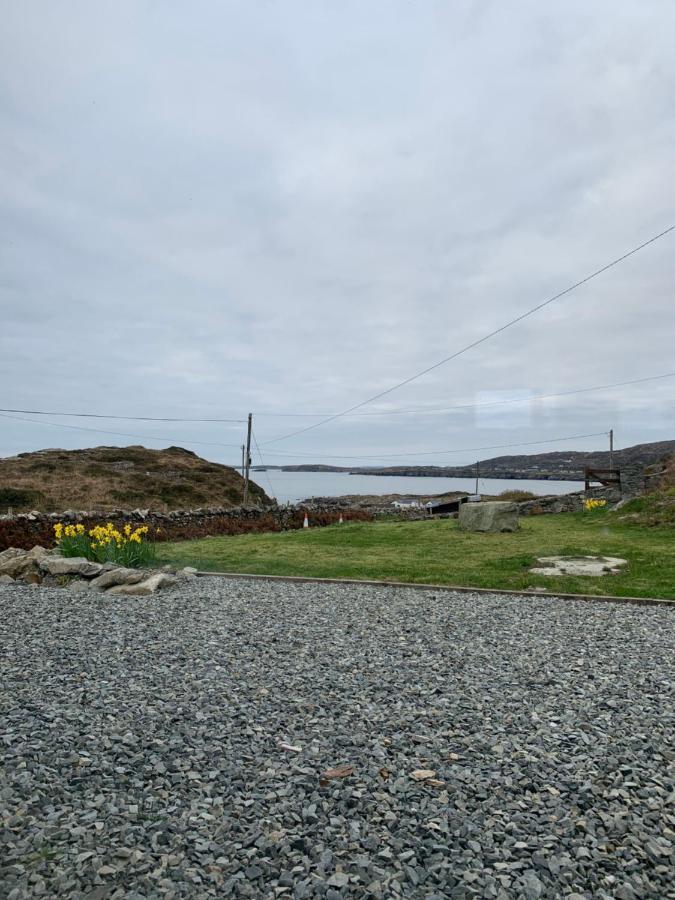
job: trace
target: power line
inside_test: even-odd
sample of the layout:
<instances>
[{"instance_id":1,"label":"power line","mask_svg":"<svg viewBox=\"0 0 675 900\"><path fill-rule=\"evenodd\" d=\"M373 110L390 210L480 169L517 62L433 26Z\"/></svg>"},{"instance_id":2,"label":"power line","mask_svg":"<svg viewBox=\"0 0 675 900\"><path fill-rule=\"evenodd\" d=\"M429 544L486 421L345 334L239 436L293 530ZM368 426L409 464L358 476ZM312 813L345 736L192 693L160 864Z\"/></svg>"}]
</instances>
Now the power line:
<instances>
[{"instance_id":1,"label":"power line","mask_svg":"<svg viewBox=\"0 0 675 900\"><path fill-rule=\"evenodd\" d=\"M382 416L424 414L475 408L481 408L508 404L527 403L540 400L605 390L617 387L626 386L663 379L675 377L675 372L671 372L642 378L548 394L525 397L491 401L480 403L473 402L446 407L420 407L363 413L356 413L352 416L346 415L347 418ZM257 413L258 416L284 416L321 417L329 414L307 413L292 414L288 413Z\"/></svg>"},{"instance_id":2,"label":"power line","mask_svg":"<svg viewBox=\"0 0 675 900\"><path fill-rule=\"evenodd\" d=\"M279 451L266 451L266 454L277 457L323 459L351 459L355 460L397 458L440 455L517 447L530 446L608 435L610 431L602 431L594 433L573 435L537 441L515 442L511 443L478 447L416 451L410 451L405 453L391 454L355 455L333 455L306 453L295 453Z\"/></svg>"},{"instance_id":3,"label":"power line","mask_svg":"<svg viewBox=\"0 0 675 900\"><path fill-rule=\"evenodd\" d=\"M480 345L511 327L527 318L600 275L671 232L675 229L675 223L663 231L625 253L556 294L480 338L463 347L432 365L415 374L345 410L303 428L278 437L266 442L268 444L279 442L312 430L344 416L412 382Z\"/></svg>"},{"instance_id":4,"label":"power line","mask_svg":"<svg viewBox=\"0 0 675 900\"><path fill-rule=\"evenodd\" d=\"M271 492L271 496L274 500L276 498L276 494L271 480L267 469L265 467L263 470L265 474ZM261 464L264 468L265 464L254 432L252 432L253 441L256 448Z\"/></svg>"},{"instance_id":5,"label":"power line","mask_svg":"<svg viewBox=\"0 0 675 900\"><path fill-rule=\"evenodd\" d=\"M168 437L156 437L148 435L141 435L133 433L125 433L91 428L63 423L58 423L42 420L38 421L20 416L12 415L0 412L0 417L10 419L17 420L39 425L46 425L58 428L63 428L102 434L127 437L132 437L162 443L166 442L180 444L186 440ZM239 447L239 444L199 441L189 439L188 443L222 447Z\"/></svg>"},{"instance_id":6,"label":"power line","mask_svg":"<svg viewBox=\"0 0 675 900\"><path fill-rule=\"evenodd\" d=\"M534 396L491 401L480 403L473 402L441 407L418 407L357 413L352 416L345 414L347 418L392 416L397 415L423 415L432 413L522 403L611 389L617 387L628 386L675 377L675 371L641 378L547 394ZM37 410L29 410L9 408L0 408L0 413L46 416L61 416L75 418L88 418L142 421L186 423L223 423L246 424L246 419L228 418L189 418L111 415L96 413L79 413ZM276 418L281 417L315 418L330 417L330 413L291 413L257 412L255 416Z\"/></svg>"},{"instance_id":7,"label":"power line","mask_svg":"<svg viewBox=\"0 0 675 900\"><path fill-rule=\"evenodd\" d=\"M32 415L48 415L81 418L91 418L138 421L174 422L195 423L227 423L246 424L246 419L221 418L202 419L167 417L134 416L112 415L93 413L80 413L45 411L17 409L8 409L0 408L0 412L5 413L14 413Z\"/></svg>"},{"instance_id":8,"label":"power line","mask_svg":"<svg viewBox=\"0 0 675 900\"><path fill-rule=\"evenodd\" d=\"M395 410L391 412L382 411L375 413L365 413L355 414L355 416L374 416L399 415L437 413L476 408L483 408L508 404L529 403L540 400L562 397L611 389L616 387L633 385L645 382L675 377L675 373L670 373L614 383L547 394L476 403L476 402L445 407L423 407Z\"/></svg>"}]
</instances>

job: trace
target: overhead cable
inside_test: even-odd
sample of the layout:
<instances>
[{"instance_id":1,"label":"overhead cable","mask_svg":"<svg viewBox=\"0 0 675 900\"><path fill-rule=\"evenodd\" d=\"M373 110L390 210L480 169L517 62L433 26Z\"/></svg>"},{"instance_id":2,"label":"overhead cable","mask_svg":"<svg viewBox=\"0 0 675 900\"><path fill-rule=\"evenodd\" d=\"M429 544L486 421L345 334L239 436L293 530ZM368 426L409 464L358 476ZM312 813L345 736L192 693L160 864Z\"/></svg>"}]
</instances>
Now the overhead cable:
<instances>
[{"instance_id":1,"label":"overhead cable","mask_svg":"<svg viewBox=\"0 0 675 900\"><path fill-rule=\"evenodd\" d=\"M266 450L266 455L278 457L320 459L377 459L430 456L498 449L538 445L608 435L610 431L606 430L601 432L573 435L535 441L515 442L511 443L478 447L445 449L441 448L434 450L410 451L402 453L390 454L348 455L334 455L314 453L300 453Z\"/></svg>"},{"instance_id":2,"label":"overhead cable","mask_svg":"<svg viewBox=\"0 0 675 900\"><path fill-rule=\"evenodd\" d=\"M46 411L4 408L0 408L0 412L5 413L14 413L32 415L48 415L78 418L92 418L122 420L167 422L184 423L227 423L246 424L246 419L222 418L210 418L206 419L190 418L137 416L111 415L99 413L81 413Z\"/></svg>"},{"instance_id":3,"label":"overhead cable","mask_svg":"<svg viewBox=\"0 0 675 900\"><path fill-rule=\"evenodd\" d=\"M46 425L58 428L62 428L118 436L139 438L143 440L147 440L162 443L166 442L178 444L187 440L184 438L175 438L158 436L142 435L131 433L125 433L91 428L63 423L58 423L42 420L37 421L20 416L12 415L0 411L0 417L8 419L18 420L38 425ZM240 447L240 444L214 442L200 441L188 439L187 443L223 447Z\"/></svg>"},{"instance_id":4,"label":"overhead cable","mask_svg":"<svg viewBox=\"0 0 675 900\"><path fill-rule=\"evenodd\" d=\"M641 378L547 394L480 402L470 402L448 406L434 406L372 411L345 415L346 418L391 416L398 415L424 415L429 413L444 412L474 408L481 408L509 404L527 403L541 400L606 390L618 387L628 386L675 377L675 371ZM60 416L74 418L93 418L138 421L189 423L223 423L246 424L246 419L228 418L190 418L112 415L97 413L80 413L8 408L0 408L0 413L46 416ZM275 418L287 417L306 418L320 418L332 415L328 413L297 413L255 412L256 417Z\"/></svg>"},{"instance_id":5,"label":"overhead cable","mask_svg":"<svg viewBox=\"0 0 675 900\"><path fill-rule=\"evenodd\" d=\"M327 417L320 421L265 442L267 444L276 443L299 435L327 424L387 395L453 360L541 310L583 285L675 230L675 223L661 232L655 235L571 285L502 325L433 364L380 392L340 412Z\"/></svg>"},{"instance_id":6,"label":"overhead cable","mask_svg":"<svg viewBox=\"0 0 675 900\"><path fill-rule=\"evenodd\" d=\"M355 413L351 415L345 415L346 418L403 415L423 415L429 413L437 413L510 404L527 403L542 400L611 389L617 387L626 386L675 377L675 372L671 372L653 376L584 388L541 395L537 395L482 402L474 402L442 407L417 407L405 409L382 410L365 413ZM328 414L308 413L300 414L282 413L256 413L256 416L318 417Z\"/></svg>"}]
</instances>

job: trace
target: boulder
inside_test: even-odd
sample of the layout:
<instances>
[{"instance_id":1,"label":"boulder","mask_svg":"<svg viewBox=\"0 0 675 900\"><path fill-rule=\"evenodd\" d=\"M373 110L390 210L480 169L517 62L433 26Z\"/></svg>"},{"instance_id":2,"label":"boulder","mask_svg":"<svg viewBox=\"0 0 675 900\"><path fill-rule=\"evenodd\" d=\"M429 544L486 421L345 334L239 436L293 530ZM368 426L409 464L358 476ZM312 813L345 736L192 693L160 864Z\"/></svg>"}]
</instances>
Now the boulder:
<instances>
[{"instance_id":1,"label":"boulder","mask_svg":"<svg viewBox=\"0 0 675 900\"><path fill-rule=\"evenodd\" d=\"M177 579L167 574L160 572L136 584L126 584L111 588L107 593L115 595L136 596L142 596L152 594L161 588L174 586L178 583Z\"/></svg>"},{"instance_id":2,"label":"boulder","mask_svg":"<svg viewBox=\"0 0 675 900\"><path fill-rule=\"evenodd\" d=\"M460 506L458 521L459 530L475 532L512 532L518 530L518 504L511 502L493 501L491 502L465 503Z\"/></svg>"},{"instance_id":3,"label":"boulder","mask_svg":"<svg viewBox=\"0 0 675 900\"><path fill-rule=\"evenodd\" d=\"M13 579L24 578L29 575L38 575L38 562L42 555L47 553L44 548L35 546L31 551L27 551L14 548L9 548L0 555L0 575L8 575Z\"/></svg>"},{"instance_id":4,"label":"boulder","mask_svg":"<svg viewBox=\"0 0 675 900\"><path fill-rule=\"evenodd\" d=\"M37 560L41 559L46 556L49 555L49 551L45 548L39 545L35 545L27 554L29 558Z\"/></svg>"},{"instance_id":5,"label":"boulder","mask_svg":"<svg viewBox=\"0 0 675 900\"><path fill-rule=\"evenodd\" d=\"M20 556L24 556L27 551L12 547L0 552L0 564L4 561Z\"/></svg>"},{"instance_id":6,"label":"boulder","mask_svg":"<svg viewBox=\"0 0 675 900\"><path fill-rule=\"evenodd\" d=\"M39 561L39 565L42 570L53 576L77 576L89 578L100 574L102 568L101 564L90 561L84 558L77 557L67 558L55 555L48 555L43 557Z\"/></svg>"},{"instance_id":7,"label":"boulder","mask_svg":"<svg viewBox=\"0 0 675 900\"><path fill-rule=\"evenodd\" d=\"M0 584L10 583L14 583L14 579L10 576L6 574L2 574L1 576L0 574Z\"/></svg>"},{"instance_id":8,"label":"boulder","mask_svg":"<svg viewBox=\"0 0 675 900\"><path fill-rule=\"evenodd\" d=\"M9 548L0 555L0 575L6 575L13 579L19 577L23 572L27 564L30 565L33 561L27 561L27 552L13 548Z\"/></svg>"},{"instance_id":9,"label":"boulder","mask_svg":"<svg viewBox=\"0 0 675 900\"><path fill-rule=\"evenodd\" d=\"M121 585L138 583L146 577L146 573L138 570L122 567L116 567L114 568L105 570L90 582L91 587L96 590L106 590L113 587Z\"/></svg>"}]
</instances>

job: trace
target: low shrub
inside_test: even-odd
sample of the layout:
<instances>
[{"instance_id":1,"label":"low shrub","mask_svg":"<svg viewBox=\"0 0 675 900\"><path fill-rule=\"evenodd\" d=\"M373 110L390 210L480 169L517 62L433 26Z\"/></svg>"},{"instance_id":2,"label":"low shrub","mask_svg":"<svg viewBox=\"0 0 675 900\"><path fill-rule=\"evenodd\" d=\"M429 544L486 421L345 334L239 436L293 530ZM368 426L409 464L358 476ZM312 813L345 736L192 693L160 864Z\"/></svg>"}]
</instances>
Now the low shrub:
<instances>
[{"instance_id":1,"label":"low shrub","mask_svg":"<svg viewBox=\"0 0 675 900\"><path fill-rule=\"evenodd\" d=\"M37 504L41 497L40 493L34 490L8 487L0 487L0 509L6 507L10 507L19 509L24 508L29 508Z\"/></svg>"},{"instance_id":2,"label":"low shrub","mask_svg":"<svg viewBox=\"0 0 675 900\"><path fill-rule=\"evenodd\" d=\"M499 501L508 501L519 502L535 499L539 496L526 490L512 489L501 492L498 496Z\"/></svg>"},{"instance_id":3,"label":"low shrub","mask_svg":"<svg viewBox=\"0 0 675 900\"><path fill-rule=\"evenodd\" d=\"M48 522L29 522L24 519L10 518L12 519L0 519L0 552L12 547L14 548L30 550L34 545L48 546L53 538L53 530Z\"/></svg>"}]
</instances>

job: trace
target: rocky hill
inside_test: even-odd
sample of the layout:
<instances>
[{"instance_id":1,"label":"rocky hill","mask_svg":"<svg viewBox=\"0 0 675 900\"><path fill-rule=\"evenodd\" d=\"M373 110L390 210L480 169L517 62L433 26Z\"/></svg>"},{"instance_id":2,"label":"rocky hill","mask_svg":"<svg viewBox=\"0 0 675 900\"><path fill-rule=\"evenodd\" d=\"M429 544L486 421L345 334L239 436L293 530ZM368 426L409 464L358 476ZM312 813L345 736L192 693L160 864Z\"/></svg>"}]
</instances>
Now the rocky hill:
<instances>
[{"instance_id":1,"label":"rocky hill","mask_svg":"<svg viewBox=\"0 0 675 900\"><path fill-rule=\"evenodd\" d=\"M243 478L234 468L210 462L183 448L171 447L161 450L147 449L141 446L125 447L100 447L77 450L48 449L0 459L0 514L10 507L16 512L37 509L41 511L62 511L70 508L103 511L116 508L140 508L166 512L170 510L203 507L225 507L242 504ZM258 485L250 483L250 500L254 503L271 503L270 499Z\"/></svg>"}]
</instances>

